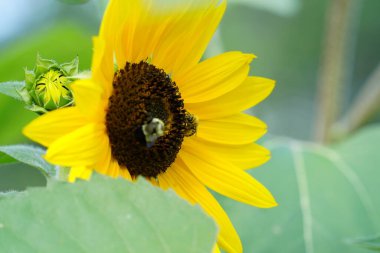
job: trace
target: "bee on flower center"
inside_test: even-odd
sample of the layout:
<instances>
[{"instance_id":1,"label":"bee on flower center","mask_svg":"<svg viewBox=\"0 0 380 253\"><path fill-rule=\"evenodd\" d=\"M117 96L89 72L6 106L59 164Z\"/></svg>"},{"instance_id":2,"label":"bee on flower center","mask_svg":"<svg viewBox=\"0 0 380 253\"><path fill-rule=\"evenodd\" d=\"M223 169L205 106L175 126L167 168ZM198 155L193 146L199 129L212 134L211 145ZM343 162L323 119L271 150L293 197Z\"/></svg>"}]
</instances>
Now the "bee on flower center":
<instances>
[{"instance_id":1,"label":"bee on flower center","mask_svg":"<svg viewBox=\"0 0 380 253\"><path fill-rule=\"evenodd\" d=\"M196 134L198 125L198 119L193 115L188 112L186 112L185 119L185 131L184 135L187 137L189 137L195 134Z\"/></svg>"},{"instance_id":2,"label":"bee on flower center","mask_svg":"<svg viewBox=\"0 0 380 253\"><path fill-rule=\"evenodd\" d=\"M118 164L128 169L133 178L140 175L151 178L155 178L160 174L165 172L175 160L180 149L184 138L194 135L197 130L197 120L195 116L186 111L180 92L176 84L167 73L147 62L142 61L138 63L131 63L127 62L124 68L117 71L114 76L113 85L113 92L109 100L109 105L106 116L106 125L111 147L112 156L117 160Z\"/></svg>"}]
</instances>

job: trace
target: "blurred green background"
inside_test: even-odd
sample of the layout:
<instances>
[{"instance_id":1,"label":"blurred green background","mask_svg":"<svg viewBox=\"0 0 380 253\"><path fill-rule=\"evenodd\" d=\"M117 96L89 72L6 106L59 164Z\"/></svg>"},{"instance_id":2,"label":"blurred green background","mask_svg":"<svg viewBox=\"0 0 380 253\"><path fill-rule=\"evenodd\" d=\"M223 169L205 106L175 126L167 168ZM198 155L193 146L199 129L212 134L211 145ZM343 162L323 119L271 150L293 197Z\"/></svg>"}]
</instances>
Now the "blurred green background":
<instances>
[{"instance_id":1,"label":"blurred green background","mask_svg":"<svg viewBox=\"0 0 380 253\"><path fill-rule=\"evenodd\" d=\"M238 50L255 54L259 57L253 62L251 74L274 78L277 82L277 86L272 96L255 109L255 114L269 124L269 135L282 135L307 140L313 137L316 109L316 86L322 51L326 11L330 1L324 0L316 1L282 0L239 0L231 1L220 28L218 41L213 41L207 55L213 55L221 51ZM23 67L33 67L37 51L43 56L61 61L67 61L78 55L80 56L80 66L82 70L89 69L91 58L91 37L97 33L105 0L91 0L84 4L72 5L64 3L71 1L25 0L0 1L0 81L20 80L24 78ZM352 63L349 80L344 89L344 105L349 105L369 75L377 65L380 58L380 22L378 17L379 1L363 0L360 4L353 44L349 52ZM23 110L22 106L0 94L2 121L8 124L1 124L0 144L8 144L26 141L20 133L21 128L35 116Z\"/></svg>"},{"instance_id":2,"label":"blurred green background","mask_svg":"<svg viewBox=\"0 0 380 253\"><path fill-rule=\"evenodd\" d=\"M331 0L308 1L304 0L231 0L225 16L215 37L206 53L206 57L226 51L238 50L259 56L252 64L251 74L271 78L277 81L276 89L270 97L250 111L268 124L269 130L264 140L269 142L279 136L306 141L313 141L316 123L317 106L320 101L317 95L317 82L323 54L323 43L325 35L325 22ZM1 0L0 5L0 82L24 79L24 67L33 68L37 54L62 62L69 61L77 55L80 57L80 70L86 70L90 67L92 50L91 39L97 33L106 0L90 0L82 4L68 4L75 1L29 0ZM348 75L341 91L342 105L342 113L346 112L370 75L380 63L380 0L354 0L356 9L352 18L353 23L348 46L346 62ZM29 142L21 133L21 129L37 115L26 111L20 103L0 94L0 145L4 145ZM27 185L45 184L45 180L36 170L20 166L0 168L0 190L23 189ZM239 226L238 231L243 234L243 241L249 250L256 248L250 244L251 240L260 241L260 228L245 228L243 222L253 216L252 226L256 226L255 219L259 219L264 211L257 211L249 207L231 206L230 202L225 202L228 211ZM283 180L282 173L277 169L283 165L278 159L286 154L274 150L272 162L260 169L251 172L272 190L278 183L285 189L294 187L295 182ZM366 153L375 155L380 146L375 143L365 152L362 159L367 162L367 167L380 169L380 162L364 157ZM271 241L267 238L256 245L260 250L255 252L273 252L268 245ZM372 116L366 124L376 126L380 120L380 116L378 112ZM362 151L373 138L366 137L368 142L358 141ZM320 161L314 161L311 167L316 166L327 167ZM292 249L288 244L290 249L278 252L303 252ZM363 234L379 231L375 229L368 231L362 229ZM262 226L271 226L269 217ZM333 147L339 150L344 149L345 145ZM275 196L287 194L275 191ZM372 176L366 173L362 179ZM320 174L318 180L326 180ZM327 252L321 248L315 252ZM354 157L357 151L350 151ZM337 201L342 198L336 196ZM334 187L334 182L329 186Z\"/></svg>"}]
</instances>

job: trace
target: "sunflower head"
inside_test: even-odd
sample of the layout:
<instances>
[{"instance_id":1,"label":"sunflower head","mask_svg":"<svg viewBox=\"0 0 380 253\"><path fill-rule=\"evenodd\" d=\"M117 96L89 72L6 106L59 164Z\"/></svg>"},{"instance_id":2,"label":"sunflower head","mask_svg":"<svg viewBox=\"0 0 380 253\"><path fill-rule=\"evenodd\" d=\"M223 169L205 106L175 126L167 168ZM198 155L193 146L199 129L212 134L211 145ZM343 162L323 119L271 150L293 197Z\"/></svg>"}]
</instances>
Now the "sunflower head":
<instances>
[{"instance_id":1,"label":"sunflower head","mask_svg":"<svg viewBox=\"0 0 380 253\"><path fill-rule=\"evenodd\" d=\"M78 73L78 67L79 61L77 56L73 61L67 63L59 64L56 61L48 59L43 59L39 54L37 56L36 64L33 70L25 69L25 87L20 93L27 104L30 110L42 113L60 108L69 106L73 104L73 96L70 87L71 83L75 80L75 77Z\"/></svg>"},{"instance_id":2,"label":"sunflower head","mask_svg":"<svg viewBox=\"0 0 380 253\"><path fill-rule=\"evenodd\" d=\"M250 64L255 55L232 51L202 61L202 56L222 17L227 4L225 0L110 0L103 19L99 35L94 38L94 52L90 77L76 81L72 86L75 97L75 106L56 110L48 113L31 122L24 130L25 135L47 147L46 159L51 163L71 168L69 180L73 181L77 178L88 179L93 170L114 177L121 176L129 180L141 176L164 189L171 188L190 202L200 204L216 221L220 228L217 244L228 252L241 253L242 248L240 240L230 220L208 189L213 190L225 196L250 205L265 208L276 206L276 202L270 192L244 170L261 165L269 159L269 151L255 143L266 131L266 125L260 120L243 112L266 98L274 88L274 81L261 77L249 76Z\"/></svg>"}]
</instances>

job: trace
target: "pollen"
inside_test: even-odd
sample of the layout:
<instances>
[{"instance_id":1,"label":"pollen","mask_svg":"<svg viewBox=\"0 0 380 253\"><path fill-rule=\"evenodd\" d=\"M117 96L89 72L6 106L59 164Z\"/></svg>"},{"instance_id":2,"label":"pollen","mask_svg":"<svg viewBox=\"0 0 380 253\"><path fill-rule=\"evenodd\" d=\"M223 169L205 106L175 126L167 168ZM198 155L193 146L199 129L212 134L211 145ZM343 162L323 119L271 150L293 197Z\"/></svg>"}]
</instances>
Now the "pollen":
<instances>
[{"instance_id":1,"label":"pollen","mask_svg":"<svg viewBox=\"0 0 380 253\"><path fill-rule=\"evenodd\" d=\"M106 127L111 146L112 155L122 168L126 168L133 177L142 176L150 178L155 178L160 174L166 171L175 160L184 138L193 135L196 131L195 118L184 109L184 103L176 83L172 81L169 75L162 70L149 63L143 61L139 63L126 63L126 66L115 73L113 83L113 92L109 100L109 104L106 115Z\"/></svg>"}]
</instances>

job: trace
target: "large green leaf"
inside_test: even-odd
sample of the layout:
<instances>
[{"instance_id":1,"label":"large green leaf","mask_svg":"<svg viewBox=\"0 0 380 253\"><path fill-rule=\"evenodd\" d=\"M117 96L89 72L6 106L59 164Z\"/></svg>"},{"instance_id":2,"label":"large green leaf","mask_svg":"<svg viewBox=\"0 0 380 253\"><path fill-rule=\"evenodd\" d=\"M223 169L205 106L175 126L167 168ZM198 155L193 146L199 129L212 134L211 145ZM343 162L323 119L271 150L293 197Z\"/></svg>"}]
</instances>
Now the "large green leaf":
<instances>
[{"instance_id":1,"label":"large green leaf","mask_svg":"<svg viewBox=\"0 0 380 253\"><path fill-rule=\"evenodd\" d=\"M42 157L45 153L44 149L35 146L27 145L12 145L10 146L0 146L0 161L10 162L9 159L4 158L1 154L2 153L16 160L34 167L40 170L45 174L49 176L56 176L56 167L53 165L46 162Z\"/></svg>"},{"instance_id":2,"label":"large green leaf","mask_svg":"<svg viewBox=\"0 0 380 253\"><path fill-rule=\"evenodd\" d=\"M362 247L378 252L380 252L380 236L378 235L374 235L376 236L369 236L357 238L350 241L350 242L356 246L361 247Z\"/></svg>"},{"instance_id":3,"label":"large green leaf","mask_svg":"<svg viewBox=\"0 0 380 253\"><path fill-rule=\"evenodd\" d=\"M0 192L4 192L12 190L21 191L25 190L27 187L36 186L41 186L46 185L47 177L52 177L56 175L56 167L46 162L42 157L45 152L42 148L30 145L12 145L8 146L0 146Z\"/></svg>"},{"instance_id":4,"label":"large green leaf","mask_svg":"<svg viewBox=\"0 0 380 253\"><path fill-rule=\"evenodd\" d=\"M140 253L144 252L167 253L210 253L216 240L216 230L215 225L211 218L207 217L199 207L194 207L178 197L172 192L165 192L158 188L152 186L143 179L134 184L122 179L117 180L101 177L97 177L89 182L79 182L75 184L61 183L56 183L45 188L30 189L26 194L15 197L3 198L0 202L0 252L34 253L61 253L73 252L80 253Z\"/></svg>"},{"instance_id":5,"label":"large green leaf","mask_svg":"<svg viewBox=\"0 0 380 253\"><path fill-rule=\"evenodd\" d=\"M14 162L10 163L0 163L0 194L9 192L10 191L24 191L28 187L38 186L42 186L46 185L47 178L41 174L41 170L38 170L26 164L18 162Z\"/></svg>"},{"instance_id":6,"label":"large green leaf","mask_svg":"<svg viewBox=\"0 0 380 253\"><path fill-rule=\"evenodd\" d=\"M254 208L223 199L223 204L229 213L241 236L246 252L271 253L275 252L288 253L335 253L339 252L352 253L368 252L367 249L357 247L348 242L348 239L367 234L375 234L380 231L380 200L379 196L380 166L379 146L380 140L380 127L372 127L358 134L350 140L330 148L314 144L289 140L274 140L267 144L272 150L272 160L263 168L250 172L271 190L279 203L279 207L267 210Z\"/></svg>"}]
</instances>

